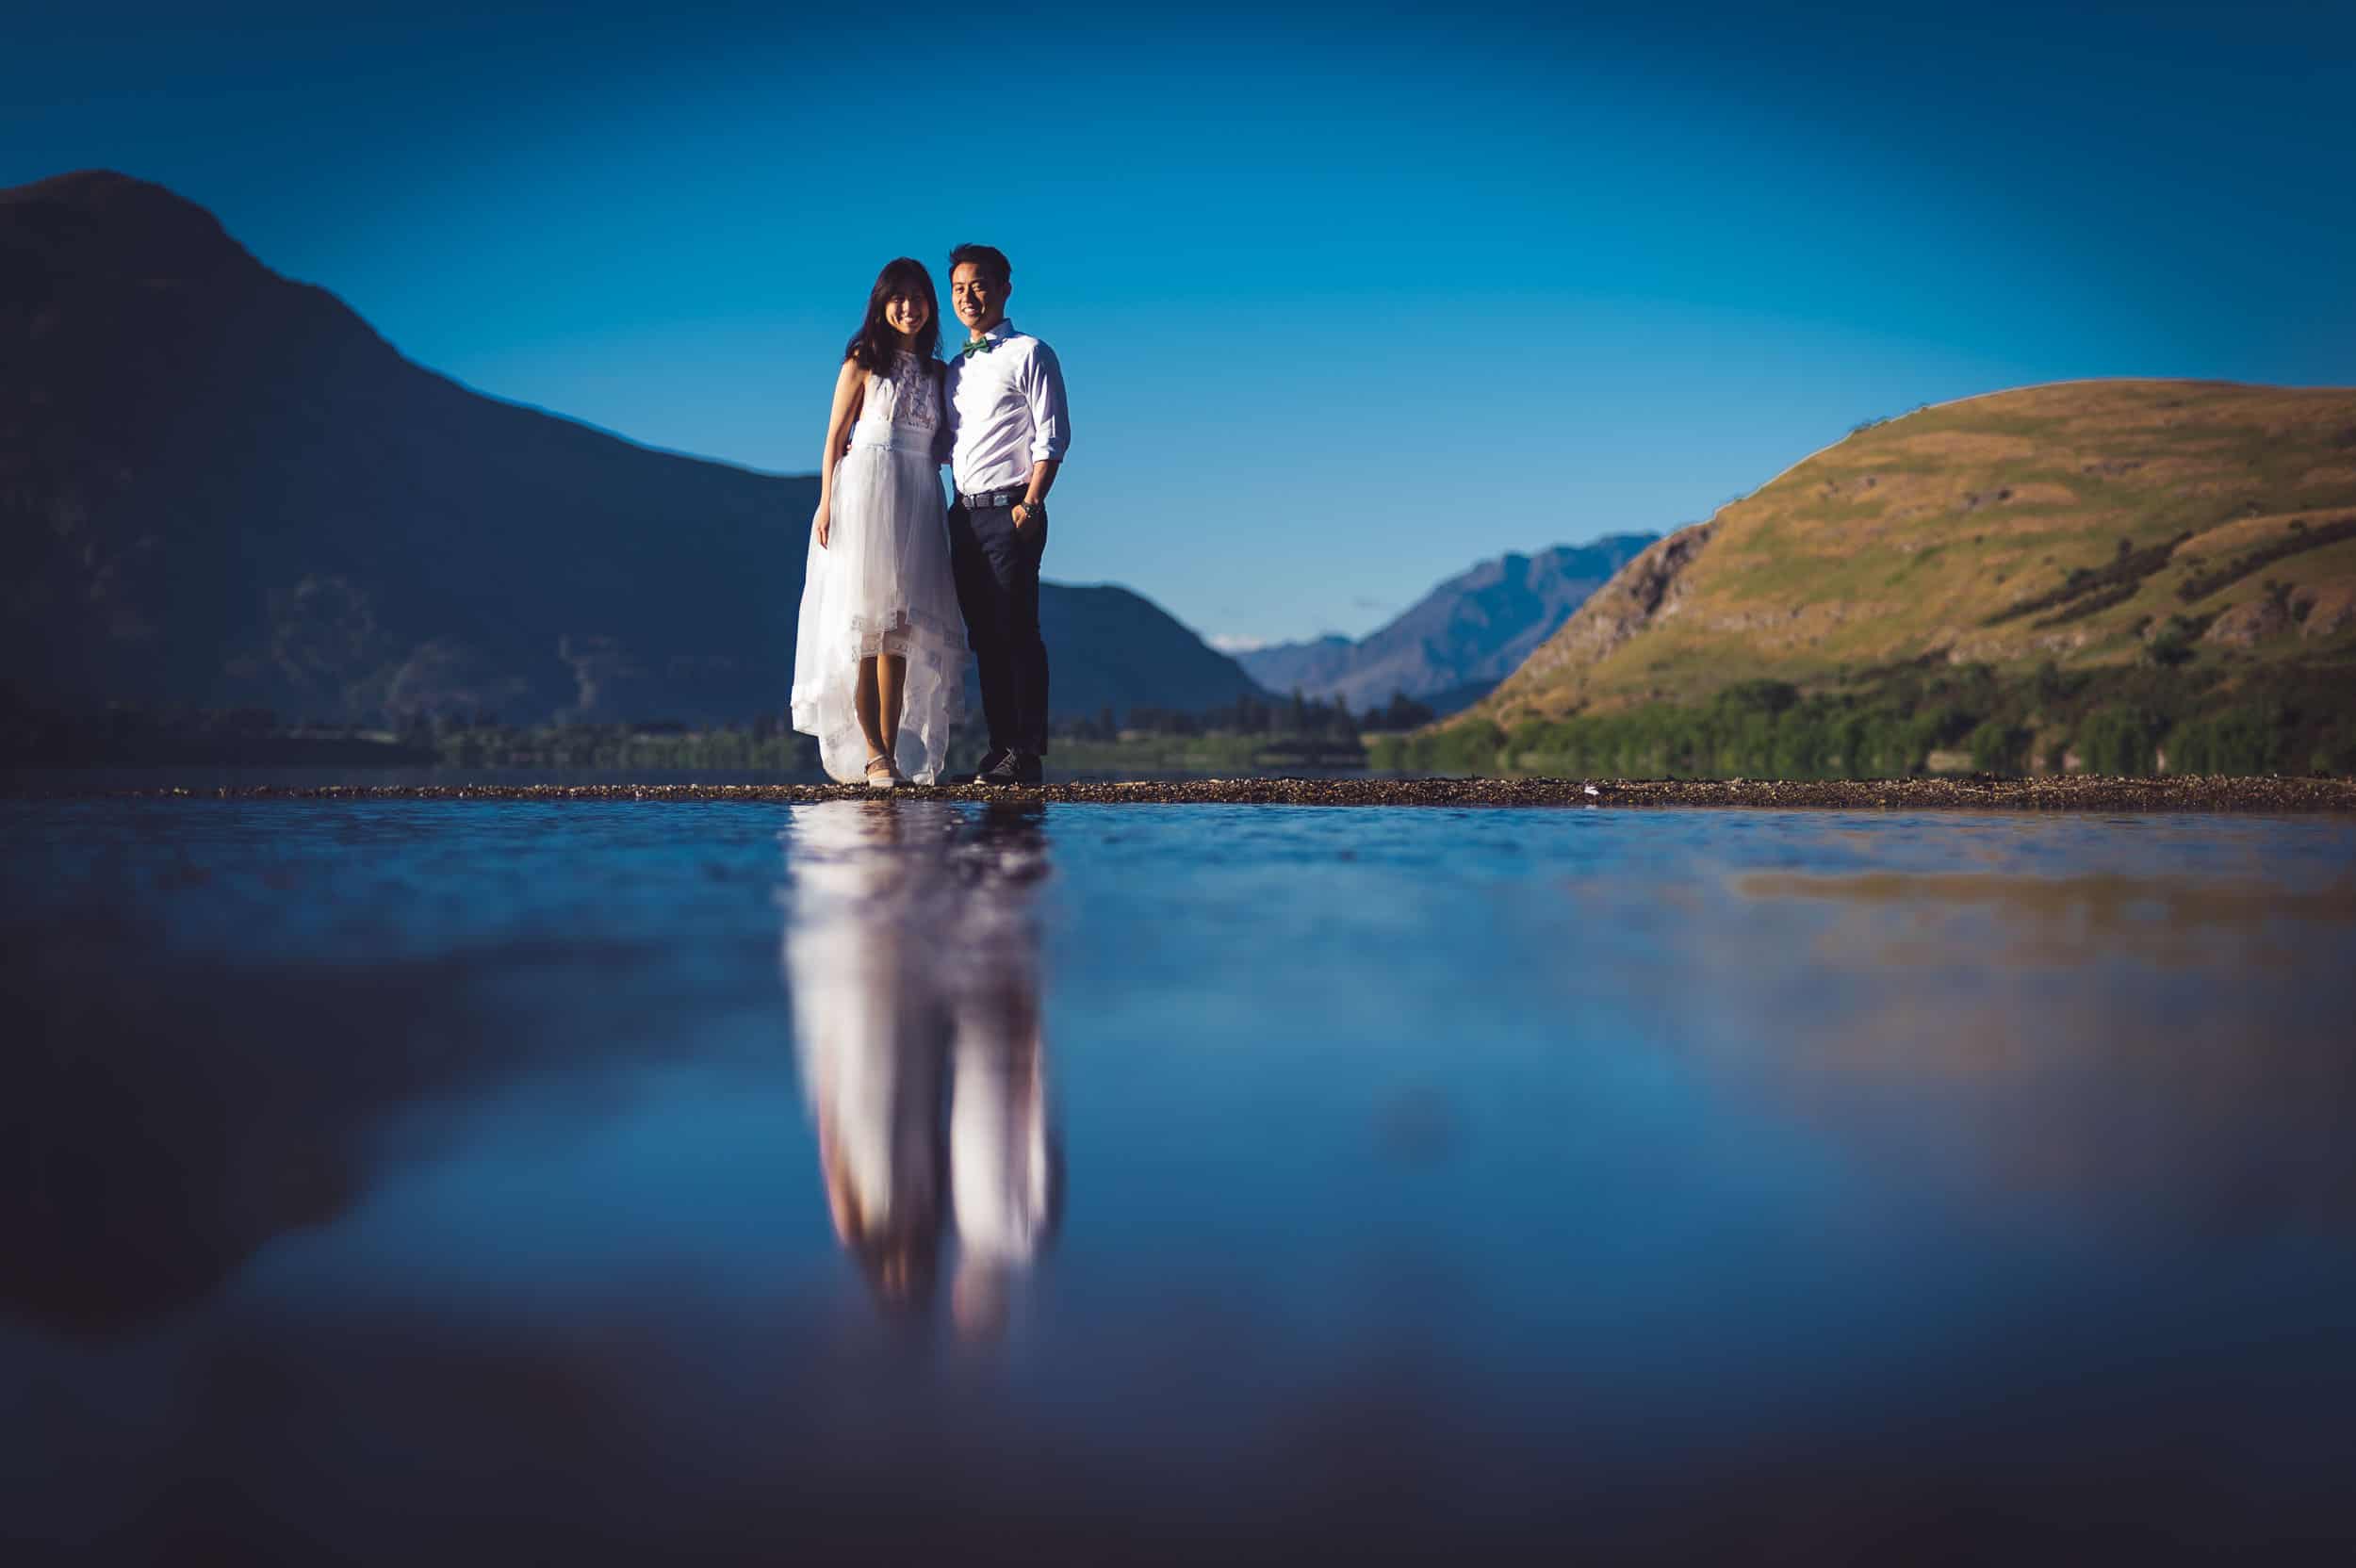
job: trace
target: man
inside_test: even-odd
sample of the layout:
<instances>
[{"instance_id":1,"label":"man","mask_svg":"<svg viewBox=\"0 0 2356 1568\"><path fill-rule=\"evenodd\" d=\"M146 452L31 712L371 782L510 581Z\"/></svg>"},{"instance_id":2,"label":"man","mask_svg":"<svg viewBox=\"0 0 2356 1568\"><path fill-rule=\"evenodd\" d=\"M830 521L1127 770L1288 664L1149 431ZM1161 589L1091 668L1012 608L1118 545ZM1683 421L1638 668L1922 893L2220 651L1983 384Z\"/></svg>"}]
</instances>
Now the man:
<instances>
[{"instance_id":1,"label":"man","mask_svg":"<svg viewBox=\"0 0 2356 1568\"><path fill-rule=\"evenodd\" d=\"M1010 287L1010 263L998 249L968 243L951 252L952 309L970 333L946 372L955 498L948 517L952 571L976 663L990 746L973 781L992 785L1038 784L1047 743L1048 664L1039 624L1039 575L1049 526L1044 504L1070 440L1060 365L1046 344L1011 327L1004 313Z\"/></svg>"}]
</instances>

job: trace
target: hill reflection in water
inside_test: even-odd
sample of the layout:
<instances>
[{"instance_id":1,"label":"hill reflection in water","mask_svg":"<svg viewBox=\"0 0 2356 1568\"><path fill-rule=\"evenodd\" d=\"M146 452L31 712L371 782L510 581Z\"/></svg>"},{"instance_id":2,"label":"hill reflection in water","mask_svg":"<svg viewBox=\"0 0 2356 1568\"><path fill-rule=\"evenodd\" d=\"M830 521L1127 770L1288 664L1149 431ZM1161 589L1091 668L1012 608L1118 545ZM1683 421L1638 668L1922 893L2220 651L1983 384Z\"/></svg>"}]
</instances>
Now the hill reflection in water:
<instances>
[{"instance_id":1,"label":"hill reflection in water","mask_svg":"<svg viewBox=\"0 0 2356 1568\"><path fill-rule=\"evenodd\" d=\"M2341 820L1067 807L845 801L816 806L4 800L8 1045L0 1053L0 1395L12 1422L0 1519L34 1560L514 1557L594 1561L958 1555L1267 1557L1341 1548L1480 1556L2262 1557L2349 1541L2356 1356L2356 825Z\"/></svg>"}]
</instances>

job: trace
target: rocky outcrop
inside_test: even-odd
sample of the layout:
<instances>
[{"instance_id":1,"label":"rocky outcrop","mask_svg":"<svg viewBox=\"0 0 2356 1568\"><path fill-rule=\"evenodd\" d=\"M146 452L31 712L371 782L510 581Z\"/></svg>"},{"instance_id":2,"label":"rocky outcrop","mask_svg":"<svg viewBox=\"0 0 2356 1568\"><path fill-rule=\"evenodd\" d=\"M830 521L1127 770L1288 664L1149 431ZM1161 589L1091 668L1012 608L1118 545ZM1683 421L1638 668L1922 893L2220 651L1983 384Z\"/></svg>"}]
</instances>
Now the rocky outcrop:
<instances>
[{"instance_id":1,"label":"rocky outcrop","mask_svg":"<svg viewBox=\"0 0 2356 1568\"><path fill-rule=\"evenodd\" d=\"M1519 688L1540 677L1559 678L1562 673L1597 662L1649 626L1678 612L1685 595L1686 573L1707 546L1716 526L1714 521L1691 525L1668 535L1638 554L1590 596L1578 612L1497 690L1496 700L1508 701Z\"/></svg>"},{"instance_id":2,"label":"rocky outcrop","mask_svg":"<svg viewBox=\"0 0 2356 1568\"><path fill-rule=\"evenodd\" d=\"M2247 647L2289 630L2293 623L2291 612L2284 599L2270 593L2255 600L2233 606L2220 614L2204 635L2204 641L2227 646Z\"/></svg>"},{"instance_id":3,"label":"rocky outcrop","mask_svg":"<svg viewBox=\"0 0 2356 1568\"><path fill-rule=\"evenodd\" d=\"M2356 578L2338 578L2298 588L2290 595L2289 607L2293 618L2298 621L2303 639L2324 639L2356 626Z\"/></svg>"}]
</instances>

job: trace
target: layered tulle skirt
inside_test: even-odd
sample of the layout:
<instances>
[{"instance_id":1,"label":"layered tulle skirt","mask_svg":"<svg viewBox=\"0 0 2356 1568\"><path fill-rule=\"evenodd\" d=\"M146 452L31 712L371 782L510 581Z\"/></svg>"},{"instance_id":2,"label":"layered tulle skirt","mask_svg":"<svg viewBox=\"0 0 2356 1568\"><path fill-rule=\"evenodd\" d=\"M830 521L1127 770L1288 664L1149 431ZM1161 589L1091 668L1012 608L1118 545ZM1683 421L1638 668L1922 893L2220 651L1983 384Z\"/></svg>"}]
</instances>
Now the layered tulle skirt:
<instances>
[{"instance_id":1,"label":"layered tulle skirt","mask_svg":"<svg viewBox=\"0 0 2356 1568\"><path fill-rule=\"evenodd\" d=\"M902 656L907 664L896 760L902 772L920 782L934 782L943 767L952 731L961 717L967 640L949 562L944 491L928 437L919 446L913 433L883 441L855 433L852 446L837 466L828 547L820 547L812 531L798 630L791 700L792 727L819 739L823 767L835 780L859 782L871 754L855 712L859 662L879 656Z\"/></svg>"}]
</instances>

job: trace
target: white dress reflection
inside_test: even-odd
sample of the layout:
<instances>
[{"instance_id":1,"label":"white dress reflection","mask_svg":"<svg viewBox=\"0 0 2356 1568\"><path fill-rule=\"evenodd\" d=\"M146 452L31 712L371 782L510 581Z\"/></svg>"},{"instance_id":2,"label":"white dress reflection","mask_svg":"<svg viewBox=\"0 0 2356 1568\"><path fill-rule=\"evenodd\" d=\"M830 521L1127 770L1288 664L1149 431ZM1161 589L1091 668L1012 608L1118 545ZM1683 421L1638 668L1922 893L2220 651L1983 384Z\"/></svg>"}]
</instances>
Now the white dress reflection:
<instances>
[{"instance_id":1,"label":"white dress reflection","mask_svg":"<svg viewBox=\"0 0 2356 1568\"><path fill-rule=\"evenodd\" d=\"M837 1234L887 1308L920 1312L929 1305L951 1218L958 1255L952 1307L961 1332L988 1336L1004 1326L1011 1286L1051 1237L1061 1186L1045 1092L1040 1030L1039 934L1031 889L1047 871L1039 808L991 809L975 818L933 802L852 800L795 807L788 832L790 886L785 960L806 1091L817 1127L822 1175Z\"/></svg>"}]
</instances>

